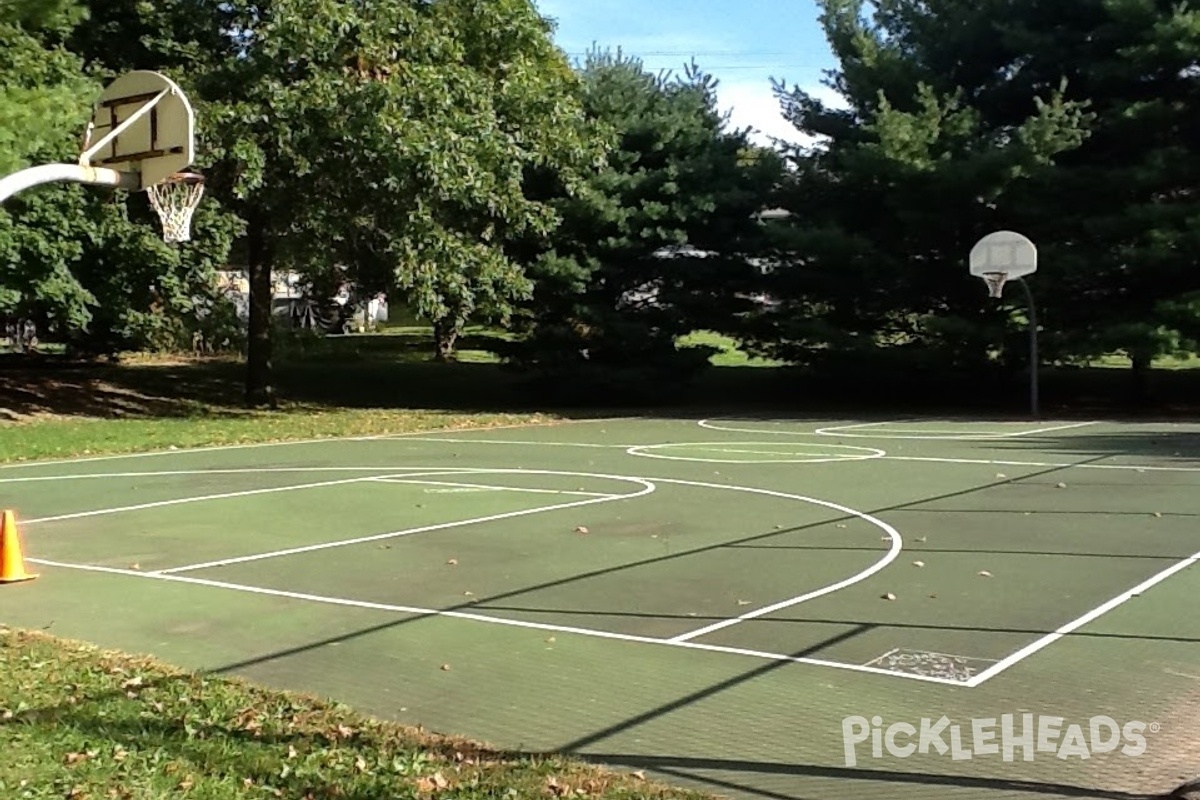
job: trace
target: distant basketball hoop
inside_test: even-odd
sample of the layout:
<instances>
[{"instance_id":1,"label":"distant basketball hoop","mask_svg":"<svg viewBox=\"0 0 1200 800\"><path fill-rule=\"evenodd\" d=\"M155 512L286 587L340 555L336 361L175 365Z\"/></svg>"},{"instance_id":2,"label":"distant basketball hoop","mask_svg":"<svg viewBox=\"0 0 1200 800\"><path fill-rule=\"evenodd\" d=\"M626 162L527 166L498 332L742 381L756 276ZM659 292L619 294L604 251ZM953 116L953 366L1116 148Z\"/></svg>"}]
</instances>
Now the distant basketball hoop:
<instances>
[{"instance_id":1,"label":"distant basketball hoop","mask_svg":"<svg viewBox=\"0 0 1200 800\"><path fill-rule=\"evenodd\" d=\"M1038 376L1040 371L1038 349L1038 323L1035 302L1031 291L1024 278L1035 273L1038 267L1038 252L1033 242L1023 234L1004 230L989 234L978 241L969 253L969 273L985 281L990 298L1000 299L1009 281L1016 280L1024 291L1028 306L1030 334L1030 412L1035 419L1039 416Z\"/></svg>"}]
</instances>

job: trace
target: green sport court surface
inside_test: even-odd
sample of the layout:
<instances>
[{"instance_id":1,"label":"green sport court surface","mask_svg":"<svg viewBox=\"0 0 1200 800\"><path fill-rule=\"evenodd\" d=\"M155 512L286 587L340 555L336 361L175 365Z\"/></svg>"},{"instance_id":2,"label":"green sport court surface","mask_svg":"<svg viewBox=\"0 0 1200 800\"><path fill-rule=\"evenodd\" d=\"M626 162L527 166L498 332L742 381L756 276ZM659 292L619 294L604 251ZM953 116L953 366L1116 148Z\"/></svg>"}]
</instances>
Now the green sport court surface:
<instances>
[{"instance_id":1,"label":"green sport court surface","mask_svg":"<svg viewBox=\"0 0 1200 800\"><path fill-rule=\"evenodd\" d=\"M287 688L332 696L370 713L523 750L567 752L729 796L777 798L1142 798L1200 774L1200 569L1200 424L1058 421L683 419L629 418L518 428L216 448L0 467L1 505L17 509L27 557L40 579L0 589L2 621ZM881 735L896 723L936 725L943 716L960 733L941 728L946 749L889 750ZM1060 718L1044 749L1017 747L1005 758L1004 716L1013 715L1016 736ZM1104 726L1090 745L1097 716L1143 732L1144 751L1125 751ZM921 738L893 727L897 748ZM992 727L998 753L972 727Z\"/></svg>"}]
</instances>

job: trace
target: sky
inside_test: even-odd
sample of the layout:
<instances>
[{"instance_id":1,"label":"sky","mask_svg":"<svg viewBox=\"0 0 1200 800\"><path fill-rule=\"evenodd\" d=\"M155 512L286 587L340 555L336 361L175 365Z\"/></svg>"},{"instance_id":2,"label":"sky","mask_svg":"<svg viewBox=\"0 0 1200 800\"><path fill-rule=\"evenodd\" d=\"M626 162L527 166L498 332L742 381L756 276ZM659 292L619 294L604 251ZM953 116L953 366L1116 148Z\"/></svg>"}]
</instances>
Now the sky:
<instances>
[{"instance_id":1,"label":"sky","mask_svg":"<svg viewBox=\"0 0 1200 800\"><path fill-rule=\"evenodd\" d=\"M680 72L692 60L719 81L718 97L723 109L730 112L733 128L755 128L754 140L767 145L771 136L794 142L807 141L780 114L779 105L772 92L772 78L784 81L790 87L797 85L828 101L836 97L822 85L823 71L837 66L818 22L818 12L813 0L534 0L541 13L557 21L556 42L574 61L594 46L604 49L621 49L626 55L639 57L650 71L669 70Z\"/></svg>"}]
</instances>

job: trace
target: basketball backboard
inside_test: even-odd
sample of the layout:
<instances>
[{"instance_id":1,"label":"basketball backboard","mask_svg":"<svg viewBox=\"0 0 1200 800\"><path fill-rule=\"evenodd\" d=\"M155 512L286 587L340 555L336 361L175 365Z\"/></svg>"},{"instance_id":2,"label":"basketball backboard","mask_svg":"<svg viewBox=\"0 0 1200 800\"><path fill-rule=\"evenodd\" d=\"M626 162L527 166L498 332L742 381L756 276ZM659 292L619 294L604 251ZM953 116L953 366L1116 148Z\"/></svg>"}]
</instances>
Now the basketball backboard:
<instances>
[{"instance_id":1,"label":"basketball backboard","mask_svg":"<svg viewBox=\"0 0 1200 800\"><path fill-rule=\"evenodd\" d=\"M1006 281L1035 273L1037 269L1038 254L1035 244L1023 234L1004 230L992 233L982 238L972 249L969 256L969 269L971 275L985 279L992 297L1000 297Z\"/></svg>"},{"instance_id":2,"label":"basketball backboard","mask_svg":"<svg viewBox=\"0 0 1200 800\"><path fill-rule=\"evenodd\" d=\"M136 173L141 191L159 185L191 165L194 158L194 112L186 96L177 84L162 74L151 71L133 71L118 78L104 89L96 105L80 159L80 165L106 168Z\"/></svg>"}]
</instances>

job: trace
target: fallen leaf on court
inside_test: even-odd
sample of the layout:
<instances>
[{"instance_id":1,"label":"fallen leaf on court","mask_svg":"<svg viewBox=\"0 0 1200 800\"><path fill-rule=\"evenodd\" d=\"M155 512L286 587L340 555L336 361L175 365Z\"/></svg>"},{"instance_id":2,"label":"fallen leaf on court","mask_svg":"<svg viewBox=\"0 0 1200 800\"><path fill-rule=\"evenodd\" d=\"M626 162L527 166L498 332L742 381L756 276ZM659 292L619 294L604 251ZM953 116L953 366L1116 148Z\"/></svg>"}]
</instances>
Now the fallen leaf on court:
<instances>
[{"instance_id":1,"label":"fallen leaf on court","mask_svg":"<svg viewBox=\"0 0 1200 800\"><path fill-rule=\"evenodd\" d=\"M993 577L991 572L984 570L978 573L979 576L986 577Z\"/></svg>"},{"instance_id":2,"label":"fallen leaf on court","mask_svg":"<svg viewBox=\"0 0 1200 800\"><path fill-rule=\"evenodd\" d=\"M449 565L453 565L452 566L459 564L458 563L457 559L453 558L452 558L447 561L448 566Z\"/></svg>"},{"instance_id":3,"label":"fallen leaf on court","mask_svg":"<svg viewBox=\"0 0 1200 800\"><path fill-rule=\"evenodd\" d=\"M922 561L913 561L913 565L919 568L923 568L926 564Z\"/></svg>"},{"instance_id":4,"label":"fallen leaf on court","mask_svg":"<svg viewBox=\"0 0 1200 800\"><path fill-rule=\"evenodd\" d=\"M581 534L585 534L589 533L589 529L583 526L579 526L574 531Z\"/></svg>"},{"instance_id":5,"label":"fallen leaf on court","mask_svg":"<svg viewBox=\"0 0 1200 800\"><path fill-rule=\"evenodd\" d=\"M892 593L886 593L881 598L889 601L893 601L897 599L897 596Z\"/></svg>"}]
</instances>

